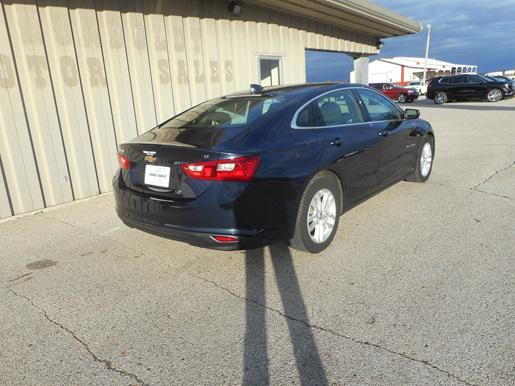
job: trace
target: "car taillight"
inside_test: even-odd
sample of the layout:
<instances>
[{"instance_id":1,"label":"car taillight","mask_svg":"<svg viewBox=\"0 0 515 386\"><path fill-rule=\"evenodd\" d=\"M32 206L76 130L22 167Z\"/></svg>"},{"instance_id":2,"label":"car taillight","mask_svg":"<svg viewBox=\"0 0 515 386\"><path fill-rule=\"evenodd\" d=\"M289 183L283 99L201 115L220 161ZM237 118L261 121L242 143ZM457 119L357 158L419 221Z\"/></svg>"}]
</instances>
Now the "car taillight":
<instances>
[{"instance_id":1,"label":"car taillight","mask_svg":"<svg viewBox=\"0 0 515 386\"><path fill-rule=\"evenodd\" d=\"M254 175L260 163L260 158L256 156L250 156L246 157L241 157L233 159L215 161L211 161L195 163L188 163L181 165L182 169L189 177L197 179L210 180L239 181L250 181Z\"/></svg>"},{"instance_id":2,"label":"car taillight","mask_svg":"<svg viewBox=\"0 0 515 386\"><path fill-rule=\"evenodd\" d=\"M210 236L213 240L217 242L222 244L227 243L235 243L239 241L238 237L234 236L229 236L217 235L213 235L215 236Z\"/></svg>"},{"instance_id":3,"label":"car taillight","mask_svg":"<svg viewBox=\"0 0 515 386\"><path fill-rule=\"evenodd\" d=\"M120 168L124 169L125 170L129 170L131 162L129 158L126 156L120 153L117 153L118 165L119 163Z\"/></svg>"}]
</instances>

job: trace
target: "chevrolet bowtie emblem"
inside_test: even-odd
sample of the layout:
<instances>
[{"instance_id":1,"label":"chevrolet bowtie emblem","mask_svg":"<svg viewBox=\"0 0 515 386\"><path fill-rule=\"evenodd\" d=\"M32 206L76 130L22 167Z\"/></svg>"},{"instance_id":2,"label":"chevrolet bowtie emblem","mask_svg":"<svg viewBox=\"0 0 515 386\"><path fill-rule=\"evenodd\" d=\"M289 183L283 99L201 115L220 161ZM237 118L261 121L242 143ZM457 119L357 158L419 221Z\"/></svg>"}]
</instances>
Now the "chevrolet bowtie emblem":
<instances>
[{"instance_id":1,"label":"chevrolet bowtie emblem","mask_svg":"<svg viewBox=\"0 0 515 386\"><path fill-rule=\"evenodd\" d=\"M157 160L156 153L155 151L143 151L143 152L145 155L144 160L148 162L153 163Z\"/></svg>"}]
</instances>

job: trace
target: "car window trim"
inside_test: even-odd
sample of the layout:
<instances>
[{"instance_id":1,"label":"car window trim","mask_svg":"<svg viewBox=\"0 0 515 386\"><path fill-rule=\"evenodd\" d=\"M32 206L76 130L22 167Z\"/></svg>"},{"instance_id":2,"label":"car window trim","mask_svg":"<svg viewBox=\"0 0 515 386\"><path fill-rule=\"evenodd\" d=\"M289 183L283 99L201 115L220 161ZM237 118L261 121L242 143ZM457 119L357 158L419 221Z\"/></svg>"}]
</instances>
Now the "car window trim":
<instances>
[{"instance_id":1,"label":"car window trim","mask_svg":"<svg viewBox=\"0 0 515 386\"><path fill-rule=\"evenodd\" d=\"M351 123L335 125L321 126L297 126L297 120L298 116L302 110L317 99L331 93L346 90L353 90L357 89L370 90L376 93L382 97L395 108L400 112L403 117L404 111L394 103L392 102L380 92L371 87L355 86L353 87L344 87L336 89L330 90L316 96L305 103L299 108L296 111L291 121L290 125L292 129L319 129L340 127L356 125L366 124L395 121L402 120L402 119L383 120L373 121L373 120L356 123ZM358 97L358 102L362 100ZM356 98L356 97L353 92L353 97Z\"/></svg>"},{"instance_id":2,"label":"car window trim","mask_svg":"<svg viewBox=\"0 0 515 386\"><path fill-rule=\"evenodd\" d=\"M328 94L334 93L339 91L348 90L359 88L364 88L362 87L343 87L341 88L335 89L327 91L314 97L305 103L299 108L296 111L291 121L290 125L292 129L314 129L331 128L345 126L350 125L354 125L357 123L343 124L336 125L318 126L298 126L297 123L298 117L300 114L306 107L317 99L322 97ZM363 123L368 123L366 122L360 122Z\"/></svg>"}]
</instances>

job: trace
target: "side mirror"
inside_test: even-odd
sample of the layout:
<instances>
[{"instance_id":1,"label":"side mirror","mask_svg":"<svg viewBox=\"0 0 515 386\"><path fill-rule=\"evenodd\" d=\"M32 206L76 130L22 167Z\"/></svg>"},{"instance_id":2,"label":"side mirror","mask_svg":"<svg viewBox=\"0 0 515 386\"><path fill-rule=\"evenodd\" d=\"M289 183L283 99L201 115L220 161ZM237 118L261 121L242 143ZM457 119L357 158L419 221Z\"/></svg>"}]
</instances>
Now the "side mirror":
<instances>
[{"instance_id":1,"label":"side mirror","mask_svg":"<svg viewBox=\"0 0 515 386\"><path fill-rule=\"evenodd\" d=\"M405 110L404 114L404 118L408 120L411 119L416 119L420 117L420 111L417 109L413 109L409 108Z\"/></svg>"}]
</instances>

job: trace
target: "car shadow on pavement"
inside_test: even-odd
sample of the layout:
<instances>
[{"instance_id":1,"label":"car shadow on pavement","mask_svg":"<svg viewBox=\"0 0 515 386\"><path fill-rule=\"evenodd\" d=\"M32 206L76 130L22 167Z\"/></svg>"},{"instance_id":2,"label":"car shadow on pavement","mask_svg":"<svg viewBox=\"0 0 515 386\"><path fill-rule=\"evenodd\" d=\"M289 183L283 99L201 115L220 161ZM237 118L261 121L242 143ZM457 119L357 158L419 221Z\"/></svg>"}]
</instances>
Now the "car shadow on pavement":
<instances>
[{"instance_id":1,"label":"car shadow on pavement","mask_svg":"<svg viewBox=\"0 0 515 386\"><path fill-rule=\"evenodd\" d=\"M328 385L325 371L309 322L309 318L295 270L291 253L287 245L283 243L270 246L271 259L274 268L277 285L281 299L283 309L281 313L285 314L298 373L302 385ZM266 309L264 253L263 249L246 251L246 298L249 299L246 304L246 333L244 343L244 371L242 383L246 385L269 384L269 365L266 324Z\"/></svg>"},{"instance_id":2,"label":"car shadow on pavement","mask_svg":"<svg viewBox=\"0 0 515 386\"><path fill-rule=\"evenodd\" d=\"M244 342L244 359L243 378L242 383L245 385L264 385L269 384L267 339L266 330L266 308L261 305L266 304L265 291L264 249L257 249L255 250L246 250L245 255L246 277L246 320L246 332Z\"/></svg>"}]
</instances>

